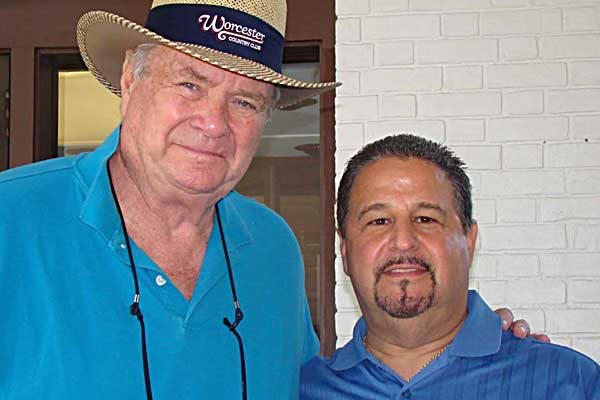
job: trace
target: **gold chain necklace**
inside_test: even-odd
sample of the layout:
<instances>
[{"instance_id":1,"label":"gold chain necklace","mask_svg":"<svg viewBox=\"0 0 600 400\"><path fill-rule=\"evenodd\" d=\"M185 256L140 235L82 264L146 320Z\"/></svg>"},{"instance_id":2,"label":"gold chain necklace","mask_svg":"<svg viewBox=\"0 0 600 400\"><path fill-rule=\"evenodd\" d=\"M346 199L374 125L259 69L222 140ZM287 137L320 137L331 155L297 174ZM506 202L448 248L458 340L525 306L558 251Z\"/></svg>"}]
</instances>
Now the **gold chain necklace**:
<instances>
[{"instance_id":1,"label":"gold chain necklace","mask_svg":"<svg viewBox=\"0 0 600 400\"><path fill-rule=\"evenodd\" d=\"M412 380L415 376L423 370L436 359L442 354L443 354L448 347L449 347L450 343L449 343L439 350L424 364L407 379L407 381L408 381ZM367 351L371 352L370 351L366 341L366 336L367 335L363 336L363 344Z\"/></svg>"}]
</instances>

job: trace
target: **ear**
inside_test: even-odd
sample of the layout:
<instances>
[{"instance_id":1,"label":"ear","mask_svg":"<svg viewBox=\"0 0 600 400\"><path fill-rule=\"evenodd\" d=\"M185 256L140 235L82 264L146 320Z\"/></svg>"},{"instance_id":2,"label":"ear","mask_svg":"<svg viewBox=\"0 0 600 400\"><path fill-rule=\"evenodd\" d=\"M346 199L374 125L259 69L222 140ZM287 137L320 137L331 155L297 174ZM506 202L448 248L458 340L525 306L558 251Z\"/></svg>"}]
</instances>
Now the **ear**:
<instances>
[{"instance_id":1,"label":"ear","mask_svg":"<svg viewBox=\"0 0 600 400\"><path fill-rule=\"evenodd\" d=\"M125 54L125 59L123 63L122 69L122 73L120 81L121 93L120 112L122 117L125 117L128 108L128 104L131 96L132 87L135 81L133 71L133 66L131 61L133 52L130 48Z\"/></svg>"},{"instance_id":2,"label":"ear","mask_svg":"<svg viewBox=\"0 0 600 400\"><path fill-rule=\"evenodd\" d=\"M470 259L471 265L473 261L475 248L478 235L478 225L476 221L475 220L469 229L469 230L466 234L468 249Z\"/></svg>"},{"instance_id":3,"label":"ear","mask_svg":"<svg viewBox=\"0 0 600 400\"><path fill-rule=\"evenodd\" d=\"M338 230L337 232L340 244L340 250L342 261L344 273L348 276L350 276L349 273L347 258L347 252L346 245L347 247L346 241L340 231Z\"/></svg>"}]
</instances>

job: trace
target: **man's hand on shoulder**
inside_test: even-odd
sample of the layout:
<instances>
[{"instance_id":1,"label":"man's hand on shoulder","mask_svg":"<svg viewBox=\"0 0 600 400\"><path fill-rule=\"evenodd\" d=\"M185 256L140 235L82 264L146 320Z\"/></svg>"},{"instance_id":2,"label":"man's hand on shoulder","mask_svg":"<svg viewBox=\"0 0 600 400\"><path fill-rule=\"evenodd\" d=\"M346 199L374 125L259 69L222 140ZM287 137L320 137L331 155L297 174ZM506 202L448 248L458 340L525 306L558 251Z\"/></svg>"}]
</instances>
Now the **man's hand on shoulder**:
<instances>
[{"instance_id":1,"label":"man's hand on shoulder","mask_svg":"<svg viewBox=\"0 0 600 400\"><path fill-rule=\"evenodd\" d=\"M494 311L501 317L502 321L502 329L505 331L511 329L514 335L519 338L524 338L529 336L535 339L545 342L551 342L550 338L544 334L530 334L530 327L527 321L520 319L515 321L514 316L510 309L506 308L500 308Z\"/></svg>"}]
</instances>

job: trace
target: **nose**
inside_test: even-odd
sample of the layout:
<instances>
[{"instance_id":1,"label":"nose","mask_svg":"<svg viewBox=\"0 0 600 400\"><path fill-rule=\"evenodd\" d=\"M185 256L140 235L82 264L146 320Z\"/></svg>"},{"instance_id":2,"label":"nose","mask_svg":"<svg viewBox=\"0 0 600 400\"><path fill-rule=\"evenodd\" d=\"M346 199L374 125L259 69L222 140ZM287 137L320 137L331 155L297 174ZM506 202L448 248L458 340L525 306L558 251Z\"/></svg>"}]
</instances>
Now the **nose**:
<instances>
[{"instance_id":1,"label":"nose","mask_svg":"<svg viewBox=\"0 0 600 400\"><path fill-rule=\"evenodd\" d=\"M195 105L196 109L190 123L192 127L202 132L205 136L215 138L228 135L230 131L226 102L224 99L213 98L215 99L207 99L201 103Z\"/></svg>"},{"instance_id":2,"label":"nose","mask_svg":"<svg viewBox=\"0 0 600 400\"><path fill-rule=\"evenodd\" d=\"M390 245L393 250L401 251L403 252L415 250L419 245L419 241L417 233L412 223L408 222L403 222L395 221L395 222L391 230Z\"/></svg>"}]
</instances>

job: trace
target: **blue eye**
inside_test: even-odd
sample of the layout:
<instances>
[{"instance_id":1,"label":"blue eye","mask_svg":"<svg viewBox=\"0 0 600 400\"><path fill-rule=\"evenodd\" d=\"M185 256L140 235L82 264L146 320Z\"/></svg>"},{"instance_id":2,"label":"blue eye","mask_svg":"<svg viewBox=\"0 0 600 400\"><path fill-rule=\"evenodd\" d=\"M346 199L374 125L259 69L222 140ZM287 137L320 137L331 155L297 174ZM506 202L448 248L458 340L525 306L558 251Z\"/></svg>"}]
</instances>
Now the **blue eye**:
<instances>
[{"instance_id":1,"label":"blue eye","mask_svg":"<svg viewBox=\"0 0 600 400\"><path fill-rule=\"evenodd\" d=\"M240 107L252 110L257 110L257 107L249 101L241 99L237 99L236 102Z\"/></svg>"},{"instance_id":2,"label":"blue eye","mask_svg":"<svg viewBox=\"0 0 600 400\"><path fill-rule=\"evenodd\" d=\"M198 88L192 83L188 82L184 82L179 85L189 90L195 90Z\"/></svg>"}]
</instances>

